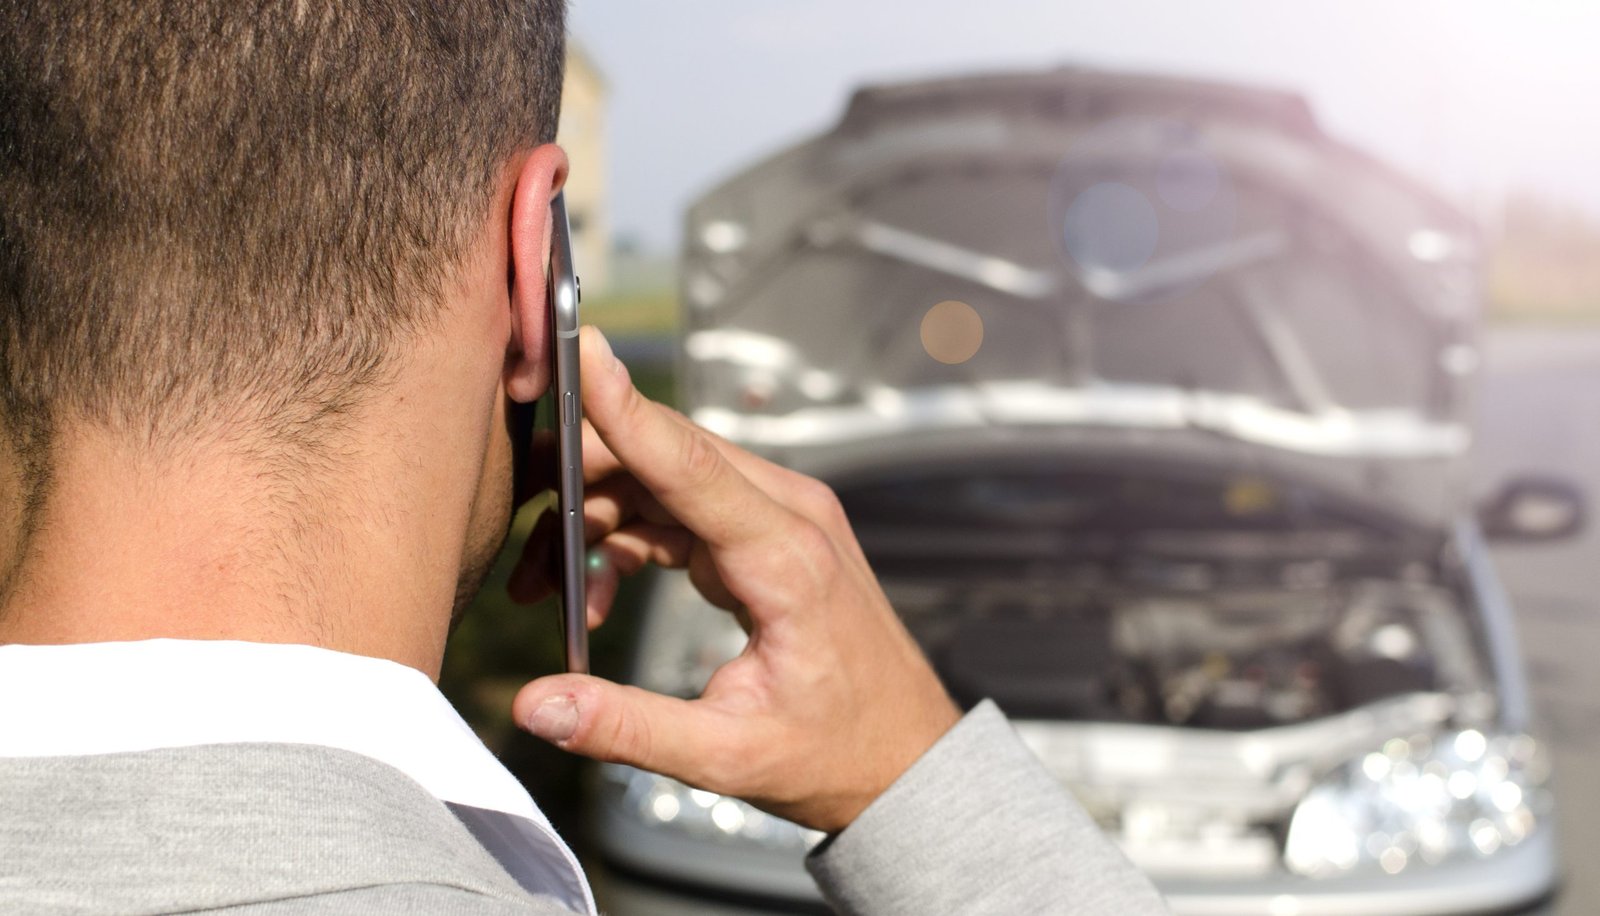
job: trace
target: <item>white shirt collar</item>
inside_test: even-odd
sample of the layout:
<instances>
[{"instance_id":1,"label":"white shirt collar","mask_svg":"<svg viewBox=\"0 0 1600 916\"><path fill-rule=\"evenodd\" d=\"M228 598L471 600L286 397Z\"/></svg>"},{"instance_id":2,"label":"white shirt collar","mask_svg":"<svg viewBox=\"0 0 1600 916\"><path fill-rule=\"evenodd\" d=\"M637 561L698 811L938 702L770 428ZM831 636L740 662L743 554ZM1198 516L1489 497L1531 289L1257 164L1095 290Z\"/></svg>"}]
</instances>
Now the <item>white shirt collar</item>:
<instances>
[{"instance_id":1,"label":"white shirt collar","mask_svg":"<svg viewBox=\"0 0 1600 916\"><path fill-rule=\"evenodd\" d=\"M0 757L77 756L226 743L298 743L338 748L376 759L405 773L440 800L514 815L532 821L576 871L578 864L521 784L504 768L425 675L399 663L299 645L157 639L146 641L42 646L0 645Z\"/></svg>"}]
</instances>

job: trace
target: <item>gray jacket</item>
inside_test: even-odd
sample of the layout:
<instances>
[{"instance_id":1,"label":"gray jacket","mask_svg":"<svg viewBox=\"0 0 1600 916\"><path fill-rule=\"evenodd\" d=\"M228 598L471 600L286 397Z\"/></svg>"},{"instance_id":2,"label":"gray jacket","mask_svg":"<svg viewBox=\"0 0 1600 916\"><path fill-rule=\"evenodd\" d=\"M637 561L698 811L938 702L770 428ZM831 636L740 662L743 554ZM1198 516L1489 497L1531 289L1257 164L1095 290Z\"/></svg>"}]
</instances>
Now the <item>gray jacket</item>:
<instances>
[{"instance_id":1,"label":"gray jacket","mask_svg":"<svg viewBox=\"0 0 1600 916\"><path fill-rule=\"evenodd\" d=\"M0 759L0 913L142 914L205 910L242 914L564 914L567 909L520 886L468 829L472 818L459 816L399 771L358 754L308 744L228 744L90 756ZM996 708L986 704L973 711L845 831L814 851L806 863L834 907L845 914L1066 913L1117 916L1166 912L1157 894L1037 763Z\"/></svg>"}]
</instances>

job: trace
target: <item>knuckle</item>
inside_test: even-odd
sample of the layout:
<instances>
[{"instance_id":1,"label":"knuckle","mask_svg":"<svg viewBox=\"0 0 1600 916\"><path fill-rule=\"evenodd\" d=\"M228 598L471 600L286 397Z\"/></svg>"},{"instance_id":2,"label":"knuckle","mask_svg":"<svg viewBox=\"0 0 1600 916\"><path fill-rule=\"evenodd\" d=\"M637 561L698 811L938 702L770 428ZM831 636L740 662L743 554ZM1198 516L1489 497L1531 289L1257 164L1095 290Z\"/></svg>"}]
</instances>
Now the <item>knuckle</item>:
<instances>
[{"instance_id":1,"label":"knuckle","mask_svg":"<svg viewBox=\"0 0 1600 916\"><path fill-rule=\"evenodd\" d=\"M817 523L805 519L790 533L790 542L804 568L820 581L826 583L833 579L838 567L838 553L833 538Z\"/></svg>"},{"instance_id":2,"label":"knuckle","mask_svg":"<svg viewBox=\"0 0 1600 916\"><path fill-rule=\"evenodd\" d=\"M617 412L630 425L636 423L649 402L638 390L631 385L620 386L621 390L618 396Z\"/></svg>"},{"instance_id":3,"label":"knuckle","mask_svg":"<svg viewBox=\"0 0 1600 916\"><path fill-rule=\"evenodd\" d=\"M834 489L829 485L813 478L808 478L806 501L817 521L829 527L836 528L847 521L842 503Z\"/></svg>"},{"instance_id":4,"label":"knuckle","mask_svg":"<svg viewBox=\"0 0 1600 916\"><path fill-rule=\"evenodd\" d=\"M621 712L611 719L605 740L606 760L646 765L652 759L653 739L648 718L628 712Z\"/></svg>"},{"instance_id":5,"label":"knuckle","mask_svg":"<svg viewBox=\"0 0 1600 916\"><path fill-rule=\"evenodd\" d=\"M680 453L680 462L681 478L685 486L697 489L707 486L712 483L721 471L722 458L719 452L707 437L697 432L691 432L683 438Z\"/></svg>"}]
</instances>

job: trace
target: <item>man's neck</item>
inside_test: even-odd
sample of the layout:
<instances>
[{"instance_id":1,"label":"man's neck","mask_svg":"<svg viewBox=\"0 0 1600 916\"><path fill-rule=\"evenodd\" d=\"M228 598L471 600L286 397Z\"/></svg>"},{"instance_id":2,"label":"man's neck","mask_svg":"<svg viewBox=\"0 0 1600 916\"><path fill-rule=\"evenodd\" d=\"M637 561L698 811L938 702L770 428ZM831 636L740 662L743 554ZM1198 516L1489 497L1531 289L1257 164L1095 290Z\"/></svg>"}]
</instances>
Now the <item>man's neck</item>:
<instances>
[{"instance_id":1,"label":"man's neck","mask_svg":"<svg viewBox=\"0 0 1600 916\"><path fill-rule=\"evenodd\" d=\"M506 216L487 221L481 242L425 328L394 343L382 383L370 385L333 426L315 428L329 437L315 454L283 454L258 430L232 429L169 446L158 460L141 438L130 441L91 423L58 418L50 448L50 483L8 594L0 594L0 643L103 642L167 637L306 644L401 662L436 679L461 581L475 582L492 562L510 518L510 441L506 434L504 373L513 325L506 284ZM6 502L6 481L0 477L0 502ZM0 505L0 525L13 520Z\"/></svg>"},{"instance_id":2,"label":"man's neck","mask_svg":"<svg viewBox=\"0 0 1600 916\"><path fill-rule=\"evenodd\" d=\"M114 436L80 431L55 443L53 481L41 522L28 544L19 580L0 613L0 643L64 643L173 638L308 644L398 661L436 678L444 647L466 519L464 504L458 518L442 517L438 488L450 485L449 474L428 473L414 453L403 457L387 443L338 458L349 467L266 467L219 447L198 446L169 461L138 459Z\"/></svg>"}]
</instances>

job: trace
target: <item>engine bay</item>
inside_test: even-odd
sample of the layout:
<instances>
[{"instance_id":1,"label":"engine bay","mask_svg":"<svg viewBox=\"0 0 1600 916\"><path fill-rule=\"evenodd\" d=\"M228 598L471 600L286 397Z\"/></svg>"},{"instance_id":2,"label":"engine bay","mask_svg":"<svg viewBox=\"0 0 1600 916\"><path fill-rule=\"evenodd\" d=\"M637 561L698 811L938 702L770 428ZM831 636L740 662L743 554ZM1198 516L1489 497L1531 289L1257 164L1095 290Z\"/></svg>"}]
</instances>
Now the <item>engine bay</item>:
<instances>
[{"instance_id":1,"label":"engine bay","mask_svg":"<svg viewBox=\"0 0 1600 916\"><path fill-rule=\"evenodd\" d=\"M1292 587L1224 587L1188 592L1112 586L1073 589L1026 581L931 588L929 582L884 584L957 701L967 706L990 697L1014 718L1116 722L1227 730L1249 730L1304 722L1407 693L1476 691L1485 682L1472 631L1448 590L1434 583L1365 578Z\"/></svg>"},{"instance_id":2,"label":"engine bay","mask_svg":"<svg viewBox=\"0 0 1600 916\"><path fill-rule=\"evenodd\" d=\"M1313 721L1406 694L1493 694L1478 619L1444 538L1318 487L1281 477L1179 464L1043 464L1035 457L956 467L937 466L846 481L838 490L865 552L886 591L957 701L968 707L988 697L1015 719L1119 723L1243 732Z\"/></svg>"}]
</instances>

